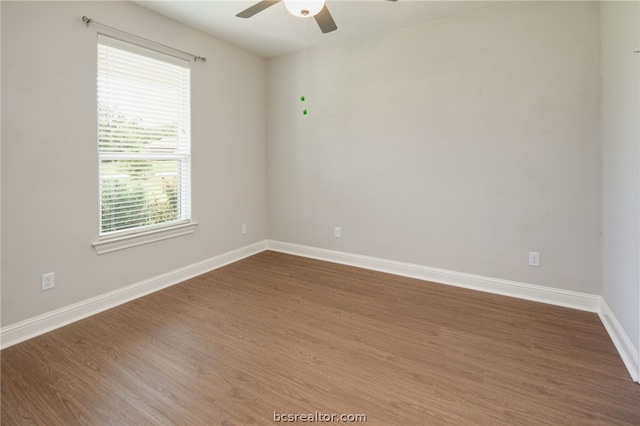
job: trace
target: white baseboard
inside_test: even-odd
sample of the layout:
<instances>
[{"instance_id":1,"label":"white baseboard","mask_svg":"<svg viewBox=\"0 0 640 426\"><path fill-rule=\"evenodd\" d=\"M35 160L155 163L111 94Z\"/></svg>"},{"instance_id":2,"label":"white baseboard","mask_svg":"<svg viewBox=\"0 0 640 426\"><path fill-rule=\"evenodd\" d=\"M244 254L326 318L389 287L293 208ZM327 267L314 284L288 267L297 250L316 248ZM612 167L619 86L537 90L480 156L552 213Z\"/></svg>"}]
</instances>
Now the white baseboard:
<instances>
[{"instance_id":1,"label":"white baseboard","mask_svg":"<svg viewBox=\"0 0 640 426\"><path fill-rule=\"evenodd\" d=\"M80 302L4 327L0 328L0 348L5 348L106 310L162 289L253 255L266 250L266 240L240 248L151 278L87 300Z\"/></svg>"},{"instance_id":2,"label":"white baseboard","mask_svg":"<svg viewBox=\"0 0 640 426\"><path fill-rule=\"evenodd\" d=\"M598 313L600 318L634 381L639 382L639 355L615 316L601 296L494 278L401 262L283 242L270 240L266 240L216 256L78 303L4 327L0 328L0 349L5 348L130 301L261 252L265 250L269 250L403 276L465 288Z\"/></svg>"},{"instance_id":3,"label":"white baseboard","mask_svg":"<svg viewBox=\"0 0 640 426\"><path fill-rule=\"evenodd\" d=\"M269 250L348 265L413 278L486 292L592 312L599 312L601 296L512 281L470 274L413 264L335 251L276 241L269 240L266 245Z\"/></svg>"},{"instance_id":4,"label":"white baseboard","mask_svg":"<svg viewBox=\"0 0 640 426\"><path fill-rule=\"evenodd\" d=\"M615 316L607 304L603 299L601 303L601 308L598 313L601 320L623 361L632 379L636 382L640 382L640 366L638 349L634 348L633 344Z\"/></svg>"}]
</instances>

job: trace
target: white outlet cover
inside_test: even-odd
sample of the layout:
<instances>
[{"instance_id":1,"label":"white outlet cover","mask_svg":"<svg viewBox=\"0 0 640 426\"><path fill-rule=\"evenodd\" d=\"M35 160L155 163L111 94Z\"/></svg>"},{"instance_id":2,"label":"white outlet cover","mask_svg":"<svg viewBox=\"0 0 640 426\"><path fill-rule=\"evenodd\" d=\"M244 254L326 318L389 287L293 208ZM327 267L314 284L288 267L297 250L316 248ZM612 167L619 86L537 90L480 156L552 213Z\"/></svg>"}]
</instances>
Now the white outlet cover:
<instances>
[{"instance_id":1,"label":"white outlet cover","mask_svg":"<svg viewBox=\"0 0 640 426\"><path fill-rule=\"evenodd\" d=\"M538 252L529 252L529 265L539 267L540 265L540 253Z\"/></svg>"},{"instance_id":2,"label":"white outlet cover","mask_svg":"<svg viewBox=\"0 0 640 426\"><path fill-rule=\"evenodd\" d=\"M48 273L42 274L42 291L48 290L54 288L55 286L55 275L52 271L52 273Z\"/></svg>"}]
</instances>

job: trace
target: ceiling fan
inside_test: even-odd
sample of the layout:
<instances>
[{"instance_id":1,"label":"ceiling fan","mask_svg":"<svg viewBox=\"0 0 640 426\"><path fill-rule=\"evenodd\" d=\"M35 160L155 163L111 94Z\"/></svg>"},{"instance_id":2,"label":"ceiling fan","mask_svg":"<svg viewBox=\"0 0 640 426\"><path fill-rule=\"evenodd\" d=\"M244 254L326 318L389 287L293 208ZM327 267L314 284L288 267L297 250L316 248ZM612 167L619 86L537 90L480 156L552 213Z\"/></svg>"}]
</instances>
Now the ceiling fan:
<instances>
[{"instance_id":1,"label":"ceiling fan","mask_svg":"<svg viewBox=\"0 0 640 426\"><path fill-rule=\"evenodd\" d=\"M326 5L324 0L283 0L287 10L295 16L302 17L314 17L323 34L324 33L332 32L338 28ZM235 16L242 18L249 18L282 0L261 0L261 1L239 13ZM389 1L398 1L396 0L386 0Z\"/></svg>"}]
</instances>

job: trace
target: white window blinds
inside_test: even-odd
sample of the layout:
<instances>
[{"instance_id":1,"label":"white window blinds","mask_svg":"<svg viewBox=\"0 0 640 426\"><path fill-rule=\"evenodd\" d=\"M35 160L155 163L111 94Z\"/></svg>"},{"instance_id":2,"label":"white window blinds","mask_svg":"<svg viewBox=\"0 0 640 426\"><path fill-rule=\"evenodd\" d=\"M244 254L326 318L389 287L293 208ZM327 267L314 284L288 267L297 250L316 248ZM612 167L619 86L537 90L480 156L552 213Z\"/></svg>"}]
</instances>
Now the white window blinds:
<instances>
[{"instance_id":1,"label":"white window blinds","mask_svg":"<svg viewBox=\"0 0 640 426\"><path fill-rule=\"evenodd\" d=\"M150 230L156 227L170 226L189 221L191 217L190 150L190 71L189 62L104 36L99 35L97 85L99 164L100 208L100 236L107 237Z\"/></svg>"}]
</instances>

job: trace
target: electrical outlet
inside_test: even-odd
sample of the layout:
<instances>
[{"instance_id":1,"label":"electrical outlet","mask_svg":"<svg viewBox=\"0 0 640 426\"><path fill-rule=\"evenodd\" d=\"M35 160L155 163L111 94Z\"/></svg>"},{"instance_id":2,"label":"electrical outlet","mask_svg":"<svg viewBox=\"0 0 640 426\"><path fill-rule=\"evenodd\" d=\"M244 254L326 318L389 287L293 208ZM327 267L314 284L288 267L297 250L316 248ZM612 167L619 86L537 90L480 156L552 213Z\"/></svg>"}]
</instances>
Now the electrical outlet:
<instances>
[{"instance_id":1,"label":"electrical outlet","mask_svg":"<svg viewBox=\"0 0 640 426\"><path fill-rule=\"evenodd\" d=\"M247 226L246 224L242 224L241 228L241 232L242 234L246 234L247 232Z\"/></svg>"},{"instance_id":2,"label":"electrical outlet","mask_svg":"<svg viewBox=\"0 0 640 426\"><path fill-rule=\"evenodd\" d=\"M532 266L539 267L540 265L540 253L538 252L529 252L529 265Z\"/></svg>"},{"instance_id":3,"label":"electrical outlet","mask_svg":"<svg viewBox=\"0 0 640 426\"><path fill-rule=\"evenodd\" d=\"M54 288L55 286L55 276L53 272L49 273L42 274L42 291L48 290Z\"/></svg>"},{"instance_id":4,"label":"electrical outlet","mask_svg":"<svg viewBox=\"0 0 640 426\"><path fill-rule=\"evenodd\" d=\"M339 227L335 227L334 232L335 239L336 238L341 238L341 228Z\"/></svg>"}]
</instances>

